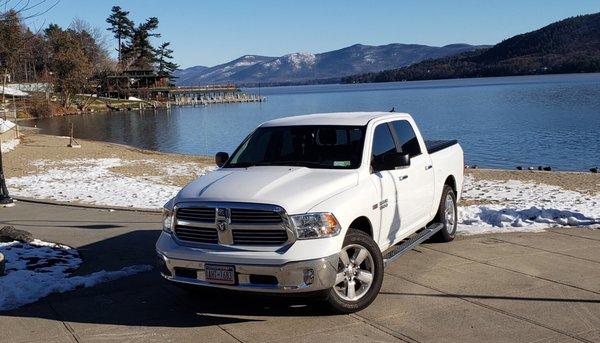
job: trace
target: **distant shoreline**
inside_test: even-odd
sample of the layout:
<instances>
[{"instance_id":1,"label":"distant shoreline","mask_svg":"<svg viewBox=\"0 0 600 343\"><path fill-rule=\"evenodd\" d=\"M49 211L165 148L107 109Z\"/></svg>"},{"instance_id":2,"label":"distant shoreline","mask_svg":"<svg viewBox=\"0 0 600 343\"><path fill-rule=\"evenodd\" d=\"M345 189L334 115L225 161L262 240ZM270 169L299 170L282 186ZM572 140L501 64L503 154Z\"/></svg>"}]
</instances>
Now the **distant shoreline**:
<instances>
[{"instance_id":1,"label":"distant shoreline","mask_svg":"<svg viewBox=\"0 0 600 343\"><path fill-rule=\"evenodd\" d=\"M254 84L251 86L247 86L242 84L238 85L240 88L247 89L290 87L294 87L328 85L348 85L371 84L392 84L397 83L401 84L406 83L412 83L434 81L447 81L470 80L478 80L499 79L514 78L537 77L546 77L572 75L600 75L600 72L583 72L581 73L556 73L534 74L511 75L495 76L480 76L456 78L421 79L415 80L393 81L382 81L346 83L340 81L334 82L304 83L306 82L292 83L285 83L268 85L261 83L259 88Z\"/></svg>"}]
</instances>

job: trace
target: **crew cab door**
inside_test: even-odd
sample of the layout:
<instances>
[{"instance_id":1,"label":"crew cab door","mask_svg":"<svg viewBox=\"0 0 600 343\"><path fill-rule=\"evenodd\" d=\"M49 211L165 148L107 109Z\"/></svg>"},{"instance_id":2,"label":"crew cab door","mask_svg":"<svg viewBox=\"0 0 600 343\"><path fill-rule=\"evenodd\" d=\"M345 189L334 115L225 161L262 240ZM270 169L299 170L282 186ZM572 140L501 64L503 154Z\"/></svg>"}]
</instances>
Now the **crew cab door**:
<instances>
[{"instance_id":1,"label":"crew cab door","mask_svg":"<svg viewBox=\"0 0 600 343\"><path fill-rule=\"evenodd\" d=\"M406 120L397 120L390 123L390 127L399 152L410 155L410 166L396 169L392 172L396 185L398 211L403 215L401 223L400 233L403 234L411 233L427 224L430 219L431 209L433 205L434 197L434 169L429 155L427 151L423 151L417 135L410 122Z\"/></svg>"},{"instance_id":2,"label":"crew cab door","mask_svg":"<svg viewBox=\"0 0 600 343\"><path fill-rule=\"evenodd\" d=\"M388 154L395 153L397 148L388 123L383 123L376 126L374 130L371 152L371 166L370 181L375 188L376 194L372 207L376 214L375 217L379 219L378 226L379 230L378 242L382 245L391 244L394 240L401 227L401 216L397 201L395 174L395 170L380 170L373 161L381 160Z\"/></svg>"}]
</instances>

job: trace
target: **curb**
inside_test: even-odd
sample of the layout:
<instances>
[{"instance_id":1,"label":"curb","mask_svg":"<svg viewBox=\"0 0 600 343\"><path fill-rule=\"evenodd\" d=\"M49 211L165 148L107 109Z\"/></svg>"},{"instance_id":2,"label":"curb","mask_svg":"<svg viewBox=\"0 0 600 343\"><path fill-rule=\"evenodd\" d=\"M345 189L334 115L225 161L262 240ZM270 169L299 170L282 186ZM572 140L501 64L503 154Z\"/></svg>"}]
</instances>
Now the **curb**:
<instances>
[{"instance_id":1,"label":"curb","mask_svg":"<svg viewBox=\"0 0 600 343\"><path fill-rule=\"evenodd\" d=\"M0 276L3 276L5 273L5 259L3 254L1 252L0 255Z\"/></svg>"},{"instance_id":2,"label":"curb","mask_svg":"<svg viewBox=\"0 0 600 343\"><path fill-rule=\"evenodd\" d=\"M87 209L108 210L130 212L136 212L156 214L160 214L162 211L158 209L136 208L128 207L112 206L108 206L88 204L79 204L60 202L52 200L45 200L30 198L15 196L10 196L15 200L27 203L40 204L69 207Z\"/></svg>"}]
</instances>

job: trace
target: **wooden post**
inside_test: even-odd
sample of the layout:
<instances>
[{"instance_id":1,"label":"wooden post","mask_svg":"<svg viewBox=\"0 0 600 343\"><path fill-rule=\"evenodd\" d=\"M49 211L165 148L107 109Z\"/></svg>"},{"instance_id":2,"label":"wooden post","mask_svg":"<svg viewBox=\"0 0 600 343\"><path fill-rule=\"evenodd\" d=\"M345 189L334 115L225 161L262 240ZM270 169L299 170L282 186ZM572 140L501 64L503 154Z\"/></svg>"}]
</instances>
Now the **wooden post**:
<instances>
[{"instance_id":1,"label":"wooden post","mask_svg":"<svg viewBox=\"0 0 600 343\"><path fill-rule=\"evenodd\" d=\"M70 124L70 141L68 145L68 147L75 148L81 148L81 144L80 146L77 141L74 138L74 126L72 122Z\"/></svg>"},{"instance_id":2,"label":"wooden post","mask_svg":"<svg viewBox=\"0 0 600 343\"><path fill-rule=\"evenodd\" d=\"M15 132L17 140L19 137L19 131L17 117L17 110L15 98L14 93L12 96L14 115Z\"/></svg>"},{"instance_id":3,"label":"wooden post","mask_svg":"<svg viewBox=\"0 0 600 343\"><path fill-rule=\"evenodd\" d=\"M1 100L3 108L4 108L5 101L6 83L7 71L5 67L3 74L2 75L3 79L2 92L2 98ZM6 110L4 113L4 120L6 120Z\"/></svg>"}]
</instances>

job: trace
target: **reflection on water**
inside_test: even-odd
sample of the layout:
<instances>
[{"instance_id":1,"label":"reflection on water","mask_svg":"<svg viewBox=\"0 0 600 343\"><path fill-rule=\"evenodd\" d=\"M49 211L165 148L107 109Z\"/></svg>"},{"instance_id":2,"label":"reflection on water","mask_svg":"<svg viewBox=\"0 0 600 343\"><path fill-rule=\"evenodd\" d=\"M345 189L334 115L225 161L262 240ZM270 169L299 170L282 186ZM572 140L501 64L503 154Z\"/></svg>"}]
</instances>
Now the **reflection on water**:
<instances>
[{"instance_id":1,"label":"reflection on water","mask_svg":"<svg viewBox=\"0 0 600 343\"><path fill-rule=\"evenodd\" d=\"M33 122L46 133L67 135L69 121L74 124L76 137L120 143L153 150L191 154L213 154L219 151L232 152L240 141L261 122L282 116L331 111L386 111L393 107L398 111L412 113L427 139L459 139L464 148L467 163L483 166L513 168L517 165L530 166L546 165L565 170L583 170L600 164L600 74L522 77L428 81L378 84L309 86L262 88L260 92L268 98L268 102L173 108L170 110L119 112L48 118ZM259 89L246 89L256 93Z\"/></svg>"}]
</instances>

